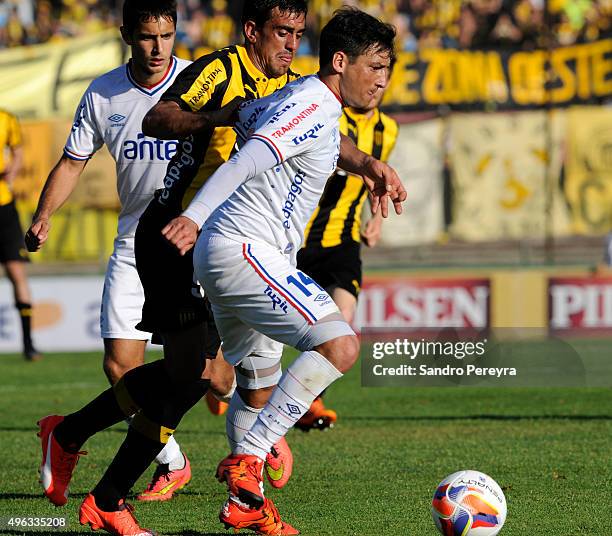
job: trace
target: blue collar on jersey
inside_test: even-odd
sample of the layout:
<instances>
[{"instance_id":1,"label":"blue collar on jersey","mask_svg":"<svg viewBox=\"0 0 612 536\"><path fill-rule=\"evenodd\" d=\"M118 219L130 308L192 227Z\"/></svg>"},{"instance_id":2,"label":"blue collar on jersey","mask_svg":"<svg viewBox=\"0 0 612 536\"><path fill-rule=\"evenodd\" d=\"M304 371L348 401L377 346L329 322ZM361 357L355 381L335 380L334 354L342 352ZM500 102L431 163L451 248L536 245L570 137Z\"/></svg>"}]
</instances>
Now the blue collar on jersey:
<instances>
[{"instance_id":1,"label":"blue collar on jersey","mask_svg":"<svg viewBox=\"0 0 612 536\"><path fill-rule=\"evenodd\" d=\"M177 62L173 55L171 58L171 62L165 75L158 83L153 86L148 87L140 84L133 78L130 67L131 59L126 65L126 74L129 81L133 84L136 89L149 96L153 96L165 87L176 71Z\"/></svg>"}]
</instances>

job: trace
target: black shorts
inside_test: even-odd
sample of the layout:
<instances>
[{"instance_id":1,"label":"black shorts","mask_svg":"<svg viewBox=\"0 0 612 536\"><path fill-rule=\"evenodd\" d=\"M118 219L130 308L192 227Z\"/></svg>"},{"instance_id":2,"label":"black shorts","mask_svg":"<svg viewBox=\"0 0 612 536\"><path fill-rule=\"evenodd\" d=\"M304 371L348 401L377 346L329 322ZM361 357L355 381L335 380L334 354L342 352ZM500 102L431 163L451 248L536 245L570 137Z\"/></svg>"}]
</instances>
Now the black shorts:
<instances>
[{"instance_id":1,"label":"black shorts","mask_svg":"<svg viewBox=\"0 0 612 536\"><path fill-rule=\"evenodd\" d=\"M189 251L185 256L181 256L175 248L165 240L160 231L172 219L182 212L181 207L162 207L154 198L141 217L135 235L135 256L137 269L144 291L145 298L141 322L136 326L139 330L153 333L152 342L158 342L160 333L185 329L203 323L207 324L208 337L207 354L216 355L220 342L208 300L203 297L201 287L195 280L193 269L193 250Z\"/></svg>"},{"instance_id":2,"label":"black shorts","mask_svg":"<svg viewBox=\"0 0 612 536\"><path fill-rule=\"evenodd\" d=\"M326 289L338 287L348 291L357 299L362 283L362 268L360 254L360 244L353 241L349 243L327 248L315 247L302 248L297 254L297 267L311 277L319 284Z\"/></svg>"},{"instance_id":3,"label":"black shorts","mask_svg":"<svg viewBox=\"0 0 612 536\"><path fill-rule=\"evenodd\" d=\"M10 203L0 206L0 263L4 263L10 261L29 261L24 241L24 234L21 227L18 213L13 200Z\"/></svg>"}]
</instances>

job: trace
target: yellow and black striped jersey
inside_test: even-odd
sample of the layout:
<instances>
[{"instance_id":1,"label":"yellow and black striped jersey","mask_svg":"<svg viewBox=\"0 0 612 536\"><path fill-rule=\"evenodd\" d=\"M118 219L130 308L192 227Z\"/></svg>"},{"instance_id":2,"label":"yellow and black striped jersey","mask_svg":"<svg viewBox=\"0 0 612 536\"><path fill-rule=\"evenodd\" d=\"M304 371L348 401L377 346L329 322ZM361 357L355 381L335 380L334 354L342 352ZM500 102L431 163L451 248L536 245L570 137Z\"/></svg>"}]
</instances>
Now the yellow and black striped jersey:
<instances>
[{"instance_id":1,"label":"yellow and black striped jersey","mask_svg":"<svg viewBox=\"0 0 612 536\"><path fill-rule=\"evenodd\" d=\"M21 130L17 118L12 114L4 110L0 110L0 179L5 171L6 163L5 159L7 147L12 148L20 146L22 142ZM4 180L0 180L0 202L0 206L12 202L13 196L8 184Z\"/></svg>"},{"instance_id":2,"label":"yellow and black striped jersey","mask_svg":"<svg viewBox=\"0 0 612 536\"><path fill-rule=\"evenodd\" d=\"M299 76L291 70L286 74L278 78L269 78L256 68L248 56L246 47L235 45L217 51L200 58L181 72L173 84L160 99L177 102L184 110L196 112L217 110L238 98L260 98L271 94ZM179 141L178 150L168 167L160 203L167 204L180 201L183 208L187 206L197 191L219 166L229 159L236 140L235 132L230 127L222 127L192 135Z\"/></svg>"},{"instance_id":3,"label":"yellow and black striped jersey","mask_svg":"<svg viewBox=\"0 0 612 536\"><path fill-rule=\"evenodd\" d=\"M304 247L332 247L352 241L360 243L361 214L367 193L361 177L348 174L339 169L328 181L318 206L306 227ZM376 108L370 116L345 108L340 121L340 131L353 140L359 149L383 161L387 160L397 140L398 130L397 122Z\"/></svg>"}]
</instances>

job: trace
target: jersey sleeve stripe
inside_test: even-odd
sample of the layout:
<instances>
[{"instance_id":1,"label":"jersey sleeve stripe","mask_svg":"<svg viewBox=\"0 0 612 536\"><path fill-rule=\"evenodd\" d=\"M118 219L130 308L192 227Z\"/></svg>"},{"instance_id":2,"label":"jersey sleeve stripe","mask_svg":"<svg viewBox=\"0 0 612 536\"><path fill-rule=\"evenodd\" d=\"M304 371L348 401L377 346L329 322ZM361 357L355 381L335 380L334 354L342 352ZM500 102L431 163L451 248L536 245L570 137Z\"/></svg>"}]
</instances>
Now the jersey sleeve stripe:
<instances>
[{"instance_id":1,"label":"jersey sleeve stripe","mask_svg":"<svg viewBox=\"0 0 612 536\"><path fill-rule=\"evenodd\" d=\"M243 255L245 259L255 271L270 287L283 296L292 307L297 310L300 315L312 326L317 321L317 317L295 298L287 289L283 287L273 278L269 274L253 254L251 251L251 244L243 244Z\"/></svg>"},{"instance_id":2,"label":"jersey sleeve stripe","mask_svg":"<svg viewBox=\"0 0 612 536\"><path fill-rule=\"evenodd\" d=\"M257 139L265 143L275 156L277 160L277 164L279 164L283 161L283 157L280 151L272 141L268 138L260 134L254 134L250 137L253 139Z\"/></svg>"},{"instance_id":3,"label":"jersey sleeve stripe","mask_svg":"<svg viewBox=\"0 0 612 536\"><path fill-rule=\"evenodd\" d=\"M71 152L68 148L64 147L64 154L69 158L73 160L86 160L90 159L93 155L92 154L88 155L81 155L72 151Z\"/></svg>"}]
</instances>

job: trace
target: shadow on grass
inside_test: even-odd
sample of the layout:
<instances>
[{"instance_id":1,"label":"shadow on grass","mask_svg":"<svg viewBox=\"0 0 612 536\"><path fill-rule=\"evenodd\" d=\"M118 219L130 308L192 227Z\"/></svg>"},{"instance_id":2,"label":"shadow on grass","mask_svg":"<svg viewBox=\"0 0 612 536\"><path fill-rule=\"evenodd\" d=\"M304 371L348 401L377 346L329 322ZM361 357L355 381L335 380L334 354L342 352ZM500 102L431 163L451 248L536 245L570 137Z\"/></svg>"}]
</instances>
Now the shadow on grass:
<instances>
[{"instance_id":1,"label":"shadow on grass","mask_svg":"<svg viewBox=\"0 0 612 536\"><path fill-rule=\"evenodd\" d=\"M483 420L506 421L537 420L580 421L607 421L612 420L612 415L508 415L486 414L481 414L477 415L449 416L386 416L382 415L370 416L348 416L342 415L342 420L351 421L368 421L372 420L387 421L456 421Z\"/></svg>"}]
</instances>

